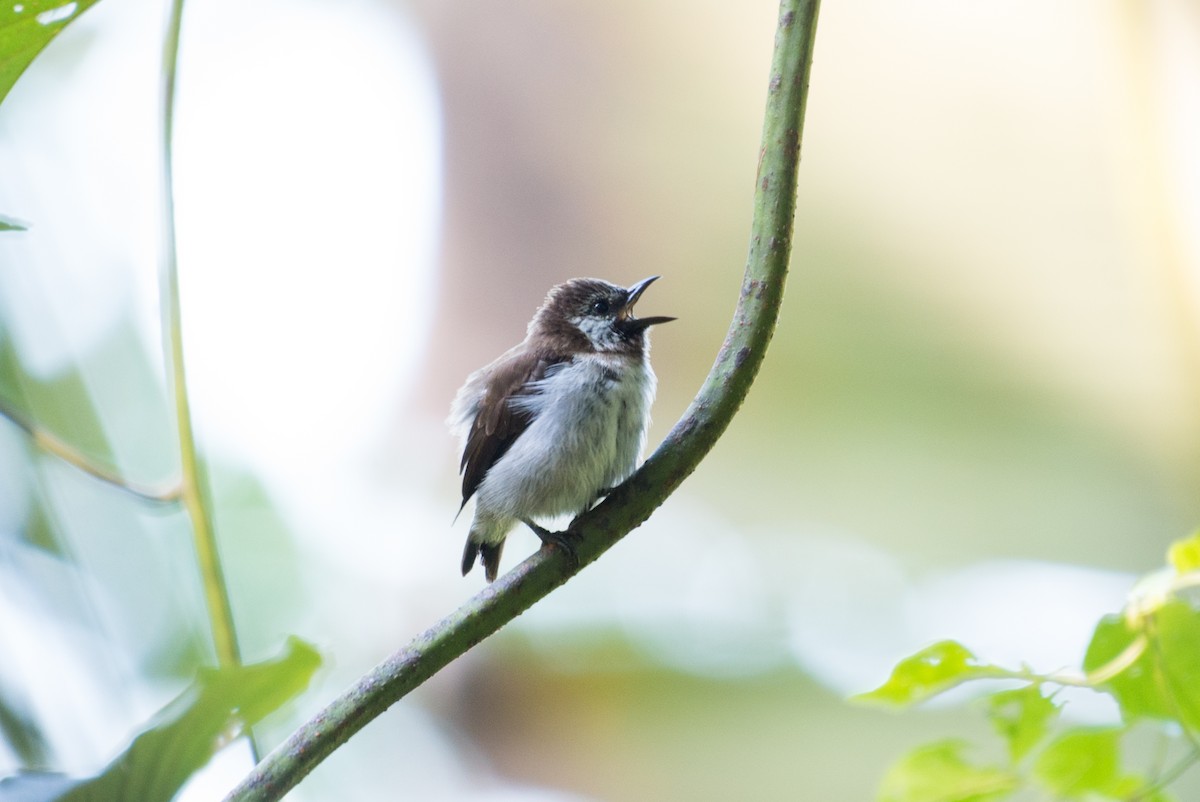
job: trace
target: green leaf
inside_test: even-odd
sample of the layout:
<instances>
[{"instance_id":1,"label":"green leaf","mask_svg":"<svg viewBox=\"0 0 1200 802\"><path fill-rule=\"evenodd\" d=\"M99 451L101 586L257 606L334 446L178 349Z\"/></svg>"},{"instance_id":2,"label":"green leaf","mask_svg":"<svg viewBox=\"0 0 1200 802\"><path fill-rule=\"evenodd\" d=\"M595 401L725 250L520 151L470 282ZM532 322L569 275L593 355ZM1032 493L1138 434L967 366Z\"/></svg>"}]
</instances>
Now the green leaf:
<instances>
[{"instance_id":1,"label":"green leaf","mask_svg":"<svg viewBox=\"0 0 1200 802\"><path fill-rule=\"evenodd\" d=\"M926 745L914 750L891 767L883 779L878 797L879 802L988 802L1001 799L1017 789L1019 782L1018 776L1001 768L975 766L966 762L961 755L964 745L961 741L949 740Z\"/></svg>"},{"instance_id":2,"label":"green leaf","mask_svg":"<svg viewBox=\"0 0 1200 802\"><path fill-rule=\"evenodd\" d=\"M1117 789L1122 780L1119 774L1119 741L1123 730L1114 728L1078 728L1066 732L1051 742L1038 757L1033 766L1033 776L1055 796L1069 798L1078 798L1087 793L1106 794Z\"/></svg>"},{"instance_id":3,"label":"green leaf","mask_svg":"<svg viewBox=\"0 0 1200 802\"><path fill-rule=\"evenodd\" d=\"M988 716L996 731L1006 740L1013 763L1019 762L1035 746L1040 742L1057 716L1059 709L1055 703L1044 696L1038 686L1032 685L1023 688L998 692L991 695L988 701Z\"/></svg>"},{"instance_id":4,"label":"green leaf","mask_svg":"<svg viewBox=\"0 0 1200 802\"><path fill-rule=\"evenodd\" d=\"M0 231L26 231L28 226L12 218L0 215ZM0 15L4 14L1 8L0 10ZM0 53L0 59L3 59L3 55Z\"/></svg>"},{"instance_id":5,"label":"green leaf","mask_svg":"<svg viewBox=\"0 0 1200 802\"><path fill-rule=\"evenodd\" d=\"M1169 718L1170 714L1155 676L1152 663L1147 649L1130 666L1102 685L1115 697L1127 719L1132 720L1140 717ZM1083 662L1085 671L1092 672L1102 668L1125 651L1142 634L1130 626L1126 618L1121 615L1109 615L1102 618L1095 629Z\"/></svg>"},{"instance_id":6,"label":"green leaf","mask_svg":"<svg viewBox=\"0 0 1200 802\"><path fill-rule=\"evenodd\" d=\"M1168 548L1168 560L1179 574L1200 570L1200 530L1187 537L1176 541Z\"/></svg>"},{"instance_id":7,"label":"green leaf","mask_svg":"<svg viewBox=\"0 0 1200 802\"><path fill-rule=\"evenodd\" d=\"M1117 700L1127 720L1145 717L1176 721L1195 731L1200 729L1200 614L1186 602L1176 599L1165 603L1154 612L1146 615L1133 625L1126 617L1111 615L1101 620L1096 629L1084 660L1084 669L1091 672L1104 666L1123 652L1139 636L1149 637L1150 645L1128 667L1103 685Z\"/></svg>"},{"instance_id":8,"label":"green leaf","mask_svg":"<svg viewBox=\"0 0 1200 802\"><path fill-rule=\"evenodd\" d=\"M50 763L50 749L41 730L39 725L25 708L20 697L13 699L0 695L0 739L15 755L23 766L44 766Z\"/></svg>"},{"instance_id":9,"label":"green leaf","mask_svg":"<svg viewBox=\"0 0 1200 802\"><path fill-rule=\"evenodd\" d=\"M130 746L99 776L89 780L62 797L62 802L109 802L113 800L137 800L141 802L169 802L192 774L205 765L214 753L243 727L253 724L303 691L322 660L313 647L295 638L290 638L284 653L274 660L242 667L202 670L193 685L156 715L153 726L136 737Z\"/></svg>"},{"instance_id":10,"label":"green leaf","mask_svg":"<svg viewBox=\"0 0 1200 802\"><path fill-rule=\"evenodd\" d=\"M954 641L941 641L899 662L887 681L875 690L852 697L854 701L885 704L891 706L906 706L916 704L943 692L969 679L995 676L996 667L977 663L974 655L965 647Z\"/></svg>"},{"instance_id":11,"label":"green leaf","mask_svg":"<svg viewBox=\"0 0 1200 802\"><path fill-rule=\"evenodd\" d=\"M0 4L0 102L4 99L19 77L38 54L64 27L98 0L76 0L70 3L59 0L7 0Z\"/></svg>"},{"instance_id":12,"label":"green leaf","mask_svg":"<svg viewBox=\"0 0 1200 802\"><path fill-rule=\"evenodd\" d=\"M1173 802L1174 798L1161 788L1155 787L1142 776L1131 774L1125 774L1107 791L1112 798L1123 801L1130 800L1137 802Z\"/></svg>"}]
</instances>

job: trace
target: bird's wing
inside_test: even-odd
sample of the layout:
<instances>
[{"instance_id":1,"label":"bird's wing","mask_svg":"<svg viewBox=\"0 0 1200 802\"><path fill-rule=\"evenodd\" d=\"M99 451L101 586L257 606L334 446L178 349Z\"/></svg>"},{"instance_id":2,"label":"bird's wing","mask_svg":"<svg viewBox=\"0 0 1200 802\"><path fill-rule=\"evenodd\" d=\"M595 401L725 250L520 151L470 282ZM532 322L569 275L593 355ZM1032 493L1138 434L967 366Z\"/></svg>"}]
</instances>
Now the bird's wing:
<instances>
[{"instance_id":1,"label":"bird's wing","mask_svg":"<svg viewBox=\"0 0 1200 802\"><path fill-rule=\"evenodd\" d=\"M463 475L463 507L476 490L488 472L532 422L536 413L530 404L513 403L514 399L522 398L538 391L537 382L547 377L547 372L567 361L568 357L550 353L531 353L527 351L510 354L501 358L491 371L485 388L477 406L477 411L468 431L460 468Z\"/></svg>"}]
</instances>

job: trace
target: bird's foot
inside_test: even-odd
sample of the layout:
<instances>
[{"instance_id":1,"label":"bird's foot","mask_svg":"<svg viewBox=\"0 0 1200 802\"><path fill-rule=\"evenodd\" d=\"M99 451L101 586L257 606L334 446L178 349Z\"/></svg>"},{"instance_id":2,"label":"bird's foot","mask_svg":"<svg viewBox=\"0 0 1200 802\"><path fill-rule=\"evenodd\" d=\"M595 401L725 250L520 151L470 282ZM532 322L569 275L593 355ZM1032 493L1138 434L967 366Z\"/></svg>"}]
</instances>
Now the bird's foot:
<instances>
[{"instance_id":1,"label":"bird's foot","mask_svg":"<svg viewBox=\"0 0 1200 802\"><path fill-rule=\"evenodd\" d=\"M568 531L552 532L524 518L522 522L533 531L541 541L544 546L553 546L562 550L567 556L573 571L579 568L579 560L575 545L575 536Z\"/></svg>"}]
</instances>

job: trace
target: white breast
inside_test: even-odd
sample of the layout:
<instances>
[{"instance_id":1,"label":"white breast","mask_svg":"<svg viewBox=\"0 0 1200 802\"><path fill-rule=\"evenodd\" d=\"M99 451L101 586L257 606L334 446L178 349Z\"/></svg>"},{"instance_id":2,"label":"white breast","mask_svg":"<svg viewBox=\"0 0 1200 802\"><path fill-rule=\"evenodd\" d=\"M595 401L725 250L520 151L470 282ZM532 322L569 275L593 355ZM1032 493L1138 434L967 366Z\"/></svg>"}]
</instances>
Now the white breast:
<instances>
[{"instance_id":1,"label":"white breast","mask_svg":"<svg viewBox=\"0 0 1200 802\"><path fill-rule=\"evenodd\" d=\"M478 490L477 504L491 511L519 518L578 513L594 503L600 492L618 484L634 471L643 447L656 381L647 359L591 353L554 368L536 386L537 393L513 401L535 415L533 421L485 477Z\"/></svg>"}]
</instances>

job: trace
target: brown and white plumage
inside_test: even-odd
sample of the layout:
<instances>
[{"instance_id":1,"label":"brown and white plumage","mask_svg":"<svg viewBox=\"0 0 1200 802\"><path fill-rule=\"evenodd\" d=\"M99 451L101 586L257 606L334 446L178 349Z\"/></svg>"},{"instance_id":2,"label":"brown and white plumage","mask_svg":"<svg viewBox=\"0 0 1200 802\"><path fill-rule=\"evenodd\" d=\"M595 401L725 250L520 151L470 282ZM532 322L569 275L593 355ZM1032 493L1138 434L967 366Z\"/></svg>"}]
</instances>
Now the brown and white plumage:
<instances>
[{"instance_id":1,"label":"brown and white plumage","mask_svg":"<svg viewBox=\"0 0 1200 802\"><path fill-rule=\"evenodd\" d=\"M461 565L465 575L479 557L489 582L495 579L505 536L518 522L584 511L606 490L617 485L634 471L643 446L656 380L648 359L647 327L673 318L635 318L631 310L655 276L626 289L598 279L573 279L552 289L530 323L524 341L469 377L454 399L448 424L462 438L463 507L473 495L477 502Z\"/></svg>"}]
</instances>

